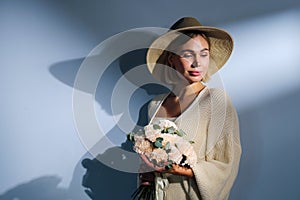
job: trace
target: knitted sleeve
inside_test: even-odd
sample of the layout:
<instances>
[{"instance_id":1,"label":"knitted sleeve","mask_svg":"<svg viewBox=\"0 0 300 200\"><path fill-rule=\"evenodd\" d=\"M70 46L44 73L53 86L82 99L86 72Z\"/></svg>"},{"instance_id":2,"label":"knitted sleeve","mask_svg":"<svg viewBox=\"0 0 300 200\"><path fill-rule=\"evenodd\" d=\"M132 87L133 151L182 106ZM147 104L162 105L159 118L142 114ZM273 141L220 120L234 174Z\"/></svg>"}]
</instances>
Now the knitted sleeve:
<instances>
[{"instance_id":1,"label":"knitted sleeve","mask_svg":"<svg viewBox=\"0 0 300 200\"><path fill-rule=\"evenodd\" d=\"M197 165L192 168L195 176L196 182L203 200L223 200L228 199L230 190L237 175L241 153L238 119L237 114L227 95L225 95L225 102L216 105L211 109L216 109L215 112L211 112L211 119L208 126L208 135L207 133L208 141L206 155L204 160L198 161ZM221 119L220 115L224 116L223 120L217 120ZM218 108L223 104L223 109ZM215 133L215 131L220 131L220 133ZM213 118L218 119L213 121ZM211 137L218 137L216 138L209 138Z\"/></svg>"}]
</instances>

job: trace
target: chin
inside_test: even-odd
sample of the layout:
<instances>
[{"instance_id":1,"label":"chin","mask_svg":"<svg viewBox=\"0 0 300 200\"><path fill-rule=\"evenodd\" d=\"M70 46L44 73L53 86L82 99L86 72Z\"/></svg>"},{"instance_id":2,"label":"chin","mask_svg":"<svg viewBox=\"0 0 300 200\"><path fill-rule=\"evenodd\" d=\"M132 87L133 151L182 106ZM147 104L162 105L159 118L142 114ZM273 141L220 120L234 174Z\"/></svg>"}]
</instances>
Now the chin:
<instances>
[{"instance_id":1,"label":"chin","mask_svg":"<svg viewBox=\"0 0 300 200\"><path fill-rule=\"evenodd\" d=\"M189 82L192 83L200 82L202 79L202 77L200 78L201 77L197 78L189 79Z\"/></svg>"}]
</instances>

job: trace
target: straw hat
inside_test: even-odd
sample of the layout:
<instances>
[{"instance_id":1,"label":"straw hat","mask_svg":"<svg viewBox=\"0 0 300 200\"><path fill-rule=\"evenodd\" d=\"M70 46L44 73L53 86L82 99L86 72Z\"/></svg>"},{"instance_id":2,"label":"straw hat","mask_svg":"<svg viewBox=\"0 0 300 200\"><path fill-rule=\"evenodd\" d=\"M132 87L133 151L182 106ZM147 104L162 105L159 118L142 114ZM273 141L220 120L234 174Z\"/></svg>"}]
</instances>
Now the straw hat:
<instances>
[{"instance_id":1,"label":"straw hat","mask_svg":"<svg viewBox=\"0 0 300 200\"><path fill-rule=\"evenodd\" d=\"M205 26L201 25L197 19L190 17L185 17L180 19L171 26L170 30L166 33L157 38L150 46L147 53L147 67L154 77L164 82L172 84L177 84L173 76L178 76L178 74L168 66L167 59L168 52L172 52L172 43L176 38L184 36L190 38L182 33L194 30L202 33L208 38L210 47L210 59L208 71L208 76L210 76L218 71L226 62L229 58L232 52L233 48L233 40L229 33L221 29L213 27Z\"/></svg>"}]
</instances>

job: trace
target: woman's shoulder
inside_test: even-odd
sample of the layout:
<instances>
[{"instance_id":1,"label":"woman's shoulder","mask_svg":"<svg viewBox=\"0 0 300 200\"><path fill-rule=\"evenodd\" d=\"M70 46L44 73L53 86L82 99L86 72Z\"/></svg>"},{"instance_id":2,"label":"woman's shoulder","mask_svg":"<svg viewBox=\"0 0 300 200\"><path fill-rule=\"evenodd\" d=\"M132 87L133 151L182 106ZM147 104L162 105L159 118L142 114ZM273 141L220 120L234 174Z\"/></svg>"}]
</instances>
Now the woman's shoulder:
<instances>
[{"instance_id":1,"label":"woman's shoulder","mask_svg":"<svg viewBox=\"0 0 300 200\"><path fill-rule=\"evenodd\" d=\"M224 89L218 88L207 88L205 92L206 93L202 95L205 96L206 96L210 98L211 100L216 101L220 101L224 100L226 101L230 101L230 98L228 94Z\"/></svg>"},{"instance_id":2,"label":"woman's shoulder","mask_svg":"<svg viewBox=\"0 0 300 200\"><path fill-rule=\"evenodd\" d=\"M219 97L228 96L227 92L223 89L219 88L217 88L207 87L207 90L206 91L212 96L217 96L215 97L221 96Z\"/></svg>"},{"instance_id":3,"label":"woman's shoulder","mask_svg":"<svg viewBox=\"0 0 300 200\"><path fill-rule=\"evenodd\" d=\"M233 105L231 100L228 94L224 89L218 88L207 88L203 95L203 102L206 102L211 105L210 106L215 108L224 107L224 104L226 108L230 107L233 107Z\"/></svg>"}]
</instances>

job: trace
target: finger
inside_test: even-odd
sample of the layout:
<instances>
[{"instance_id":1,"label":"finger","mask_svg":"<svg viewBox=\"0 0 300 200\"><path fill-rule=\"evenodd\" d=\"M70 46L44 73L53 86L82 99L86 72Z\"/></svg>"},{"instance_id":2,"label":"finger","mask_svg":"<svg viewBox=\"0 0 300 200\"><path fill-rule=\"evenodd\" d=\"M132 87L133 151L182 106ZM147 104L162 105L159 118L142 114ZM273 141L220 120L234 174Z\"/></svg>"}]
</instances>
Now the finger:
<instances>
[{"instance_id":1,"label":"finger","mask_svg":"<svg viewBox=\"0 0 300 200\"><path fill-rule=\"evenodd\" d=\"M142 182L141 185L150 185L150 182Z\"/></svg>"},{"instance_id":2,"label":"finger","mask_svg":"<svg viewBox=\"0 0 300 200\"><path fill-rule=\"evenodd\" d=\"M165 167L161 167L155 166L155 170L159 172L163 172L166 171Z\"/></svg>"}]
</instances>

